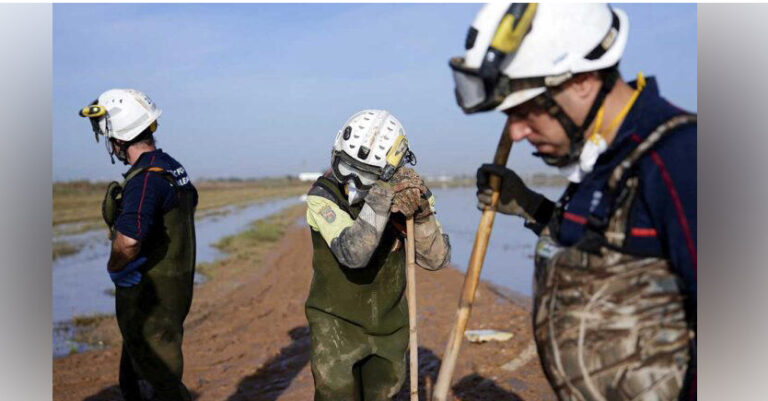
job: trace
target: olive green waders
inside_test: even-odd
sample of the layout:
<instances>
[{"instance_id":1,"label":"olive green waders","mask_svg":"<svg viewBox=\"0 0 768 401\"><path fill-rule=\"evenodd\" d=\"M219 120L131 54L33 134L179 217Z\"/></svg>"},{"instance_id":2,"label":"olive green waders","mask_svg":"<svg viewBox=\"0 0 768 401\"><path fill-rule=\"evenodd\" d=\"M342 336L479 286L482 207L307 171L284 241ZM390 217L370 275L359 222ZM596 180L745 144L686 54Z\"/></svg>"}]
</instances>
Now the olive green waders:
<instances>
[{"instance_id":1,"label":"olive green waders","mask_svg":"<svg viewBox=\"0 0 768 401\"><path fill-rule=\"evenodd\" d=\"M158 224L157 229L142 241L142 254L148 258L142 269L143 277L138 285L131 287L116 287L116 317L123 340L123 346L120 365L120 388L127 401L140 400L138 380L143 379L151 384L156 401L190 400L189 392L181 381L183 368L182 346L183 322L189 311L192 299L195 264L195 240L194 215L197 199L195 190L174 186L178 205L165 213ZM168 173L162 172L163 176L173 183L173 179Z\"/></svg>"},{"instance_id":2,"label":"olive green waders","mask_svg":"<svg viewBox=\"0 0 768 401\"><path fill-rule=\"evenodd\" d=\"M408 344L408 310L405 295L405 261L404 248L390 222L366 268L352 269L339 263L320 233L311 229L314 252L313 261L314 273L309 295L305 305L307 317L311 331L311 366L315 384L315 401L389 400L399 391L405 381L406 363L405 357ZM363 205L349 205L337 184L324 176L316 182L333 195L335 203L355 219Z\"/></svg>"},{"instance_id":3,"label":"olive green waders","mask_svg":"<svg viewBox=\"0 0 768 401\"><path fill-rule=\"evenodd\" d=\"M688 123L696 118L685 115L676 117L658 128L615 170L609 180L605 198L613 202L611 215L602 224L591 221L583 239L576 246L562 247L552 237L557 227L545 228L537 245L534 291L534 333L542 367L560 400L596 400L627 401L676 400L682 391L689 361L695 348L691 346L693 336L686 315L680 280L671 270L668 259L634 256L623 252L629 211L637 193L638 177L631 175L631 167L659 139L677 125Z\"/></svg>"}]
</instances>

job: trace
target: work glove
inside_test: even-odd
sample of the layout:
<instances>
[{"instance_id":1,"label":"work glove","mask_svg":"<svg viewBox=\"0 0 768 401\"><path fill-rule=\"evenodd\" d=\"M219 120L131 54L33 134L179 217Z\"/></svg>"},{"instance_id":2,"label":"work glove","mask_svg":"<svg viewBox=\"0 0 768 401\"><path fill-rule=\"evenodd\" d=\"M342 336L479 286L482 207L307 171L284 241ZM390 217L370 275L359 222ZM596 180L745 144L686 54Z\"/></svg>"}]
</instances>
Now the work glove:
<instances>
[{"instance_id":1,"label":"work glove","mask_svg":"<svg viewBox=\"0 0 768 401\"><path fill-rule=\"evenodd\" d=\"M142 280L142 273L138 269L146 262L147 258L143 256L138 258L137 258L130 262L121 270L114 272L109 272L110 277L116 286L125 288L137 285Z\"/></svg>"},{"instance_id":2,"label":"work glove","mask_svg":"<svg viewBox=\"0 0 768 401\"><path fill-rule=\"evenodd\" d=\"M492 164L484 164L477 170L477 187L478 209L483 210L491 204L492 190L490 186L490 178L491 174L496 175L501 177L501 184L499 201L497 207L497 211L504 214L521 216L530 222L536 222L535 217L540 206L546 202L551 203L542 195L529 189L515 172L503 166Z\"/></svg>"},{"instance_id":3,"label":"work glove","mask_svg":"<svg viewBox=\"0 0 768 401\"><path fill-rule=\"evenodd\" d=\"M412 168L401 167L395 173L390 180L394 188L394 194L392 208L392 212L398 212L403 214L406 218L414 216L418 211L420 215L425 213L424 208L424 203L422 200L426 202L426 211L430 211L429 204L421 195L428 191L421 178Z\"/></svg>"}]
</instances>

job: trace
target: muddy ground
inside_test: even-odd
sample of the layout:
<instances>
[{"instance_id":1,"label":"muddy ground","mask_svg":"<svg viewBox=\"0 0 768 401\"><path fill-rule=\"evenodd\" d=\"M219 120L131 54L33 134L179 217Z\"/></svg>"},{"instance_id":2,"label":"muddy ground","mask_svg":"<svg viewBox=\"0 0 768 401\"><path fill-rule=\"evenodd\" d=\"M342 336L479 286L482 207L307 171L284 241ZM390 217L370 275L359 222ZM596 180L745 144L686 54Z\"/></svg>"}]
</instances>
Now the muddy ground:
<instances>
[{"instance_id":1,"label":"muddy ground","mask_svg":"<svg viewBox=\"0 0 768 401\"><path fill-rule=\"evenodd\" d=\"M313 382L309 364L310 341L303 306L312 275L311 241L307 227L291 226L280 240L259 252L234 254L219 264L214 278L196 290L192 310L185 324L184 354L185 358L184 381L197 400L307 401L313 398ZM455 400L472 401L479 400L526 401L555 399L542 373L532 344L528 300L483 282L479 287L477 300L468 329L495 329L513 332L515 338L503 343L472 344L464 341L453 381L452 394ZM106 349L67 356L53 361L53 400L122 400L117 385L120 340L114 319L103 320L91 335L112 346ZM437 272L419 270L417 274L420 384L422 388L426 377L436 378L448 333L453 320L464 275L455 269L448 268ZM408 381L396 399L406 401Z\"/></svg>"}]
</instances>

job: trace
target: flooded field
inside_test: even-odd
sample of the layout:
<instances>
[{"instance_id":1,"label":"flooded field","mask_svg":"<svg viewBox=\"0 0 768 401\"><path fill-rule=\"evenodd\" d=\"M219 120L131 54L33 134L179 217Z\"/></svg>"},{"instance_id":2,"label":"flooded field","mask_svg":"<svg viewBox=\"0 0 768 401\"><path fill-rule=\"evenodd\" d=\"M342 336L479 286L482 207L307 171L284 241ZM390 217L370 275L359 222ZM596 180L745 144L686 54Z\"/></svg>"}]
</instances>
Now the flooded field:
<instances>
[{"instance_id":1,"label":"flooded field","mask_svg":"<svg viewBox=\"0 0 768 401\"><path fill-rule=\"evenodd\" d=\"M523 220L517 216L496 215L494 225L480 278L529 296L532 290L533 254L536 238L533 232L523 226ZM433 189L436 201L437 215L446 232L450 235L452 248L452 264L462 271L466 270L481 215L476 206L475 188L452 188L450 189ZM533 187L534 190L543 194L552 200L558 199L564 189L559 187Z\"/></svg>"},{"instance_id":2,"label":"flooded field","mask_svg":"<svg viewBox=\"0 0 768 401\"><path fill-rule=\"evenodd\" d=\"M71 255L60 257L53 261L52 278L53 303L52 308L54 329L53 338L54 356L64 355L74 350L82 351L86 346L71 342L72 328L68 322L75 317L114 313L113 285L106 272L106 262L109 255L109 243L106 237L106 229L97 229L78 234L57 236L55 241L64 241L81 245L80 250ZM224 208L199 219L196 224L197 244L197 264L211 262L222 255L211 245L223 237L234 234L242 230L251 222L269 215L300 201L297 196L286 199L271 201L244 206L232 206ZM195 279L199 282L204 279L201 275Z\"/></svg>"},{"instance_id":3,"label":"flooded field","mask_svg":"<svg viewBox=\"0 0 768 401\"><path fill-rule=\"evenodd\" d=\"M75 234L57 236L55 240L78 245L79 250L75 253L57 258L53 262L53 315L54 331L53 336L54 356L61 356L74 351L79 352L85 350L87 346L72 341L73 331L71 320L76 317L114 313L113 285L105 271L105 266L109 251L109 245L104 228ZM536 238L532 232L524 227L521 219L512 216L498 215L495 222L481 277L482 279L530 296L533 265L532 257ZM251 222L269 215L300 201L297 196L284 199L242 206L229 206L197 219L197 263L209 263L222 256L220 251L211 246L223 237L240 232ZM453 265L463 271L466 267L474 240L481 213L476 208L475 188L433 189L437 204L438 216L445 229L451 236ZM556 199L563 190L556 187L534 188L552 199ZM203 277L198 276L197 281L202 283ZM305 224L303 217L297 223Z\"/></svg>"}]
</instances>

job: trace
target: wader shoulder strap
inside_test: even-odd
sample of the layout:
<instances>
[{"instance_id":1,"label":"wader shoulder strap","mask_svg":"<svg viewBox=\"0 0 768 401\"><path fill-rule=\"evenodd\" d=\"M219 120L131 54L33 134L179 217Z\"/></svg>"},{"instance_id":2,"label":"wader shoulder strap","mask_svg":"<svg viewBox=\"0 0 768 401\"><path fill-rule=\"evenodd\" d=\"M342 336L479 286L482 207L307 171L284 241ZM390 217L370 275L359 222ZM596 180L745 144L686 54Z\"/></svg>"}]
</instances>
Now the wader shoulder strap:
<instances>
[{"instance_id":1,"label":"wader shoulder strap","mask_svg":"<svg viewBox=\"0 0 768 401\"><path fill-rule=\"evenodd\" d=\"M165 179L171 183L175 189L177 185L176 182L172 174L166 170L160 167L154 166L146 166L148 167L138 168L129 172L125 177L121 185L122 188L125 188L126 184L132 179L138 175L144 172L154 172L158 173Z\"/></svg>"},{"instance_id":2,"label":"wader shoulder strap","mask_svg":"<svg viewBox=\"0 0 768 401\"><path fill-rule=\"evenodd\" d=\"M597 250L600 246L611 245L617 249L622 248L627 237L629 207L637 193L638 185L637 178L632 178L634 169L640 159L645 155L662 139L672 133L679 132L674 129L684 125L697 123L697 115L687 113L674 116L657 127L623 160L614 169L608 179L603 198L606 202L605 217L593 213L588 217L584 239L580 245L580 249L587 250ZM621 215L617 215L618 209L626 209Z\"/></svg>"},{"instance_id":3,"label":"wader shoulder strap","mask_svg":"<svg viewBox=\"0 0 768 401\"><path fill-rule=\"evenodd\" d=\"M608 180L608 193L615 193L625 179L631 169L637 162L644 155L663 138L667 136L670 132L675 132L674 129L687 124L693 124L697 122L697 116L694 114L682 114L673 117L660 125L627 156L613 171Z\"/></svg>"}]
</instances>

